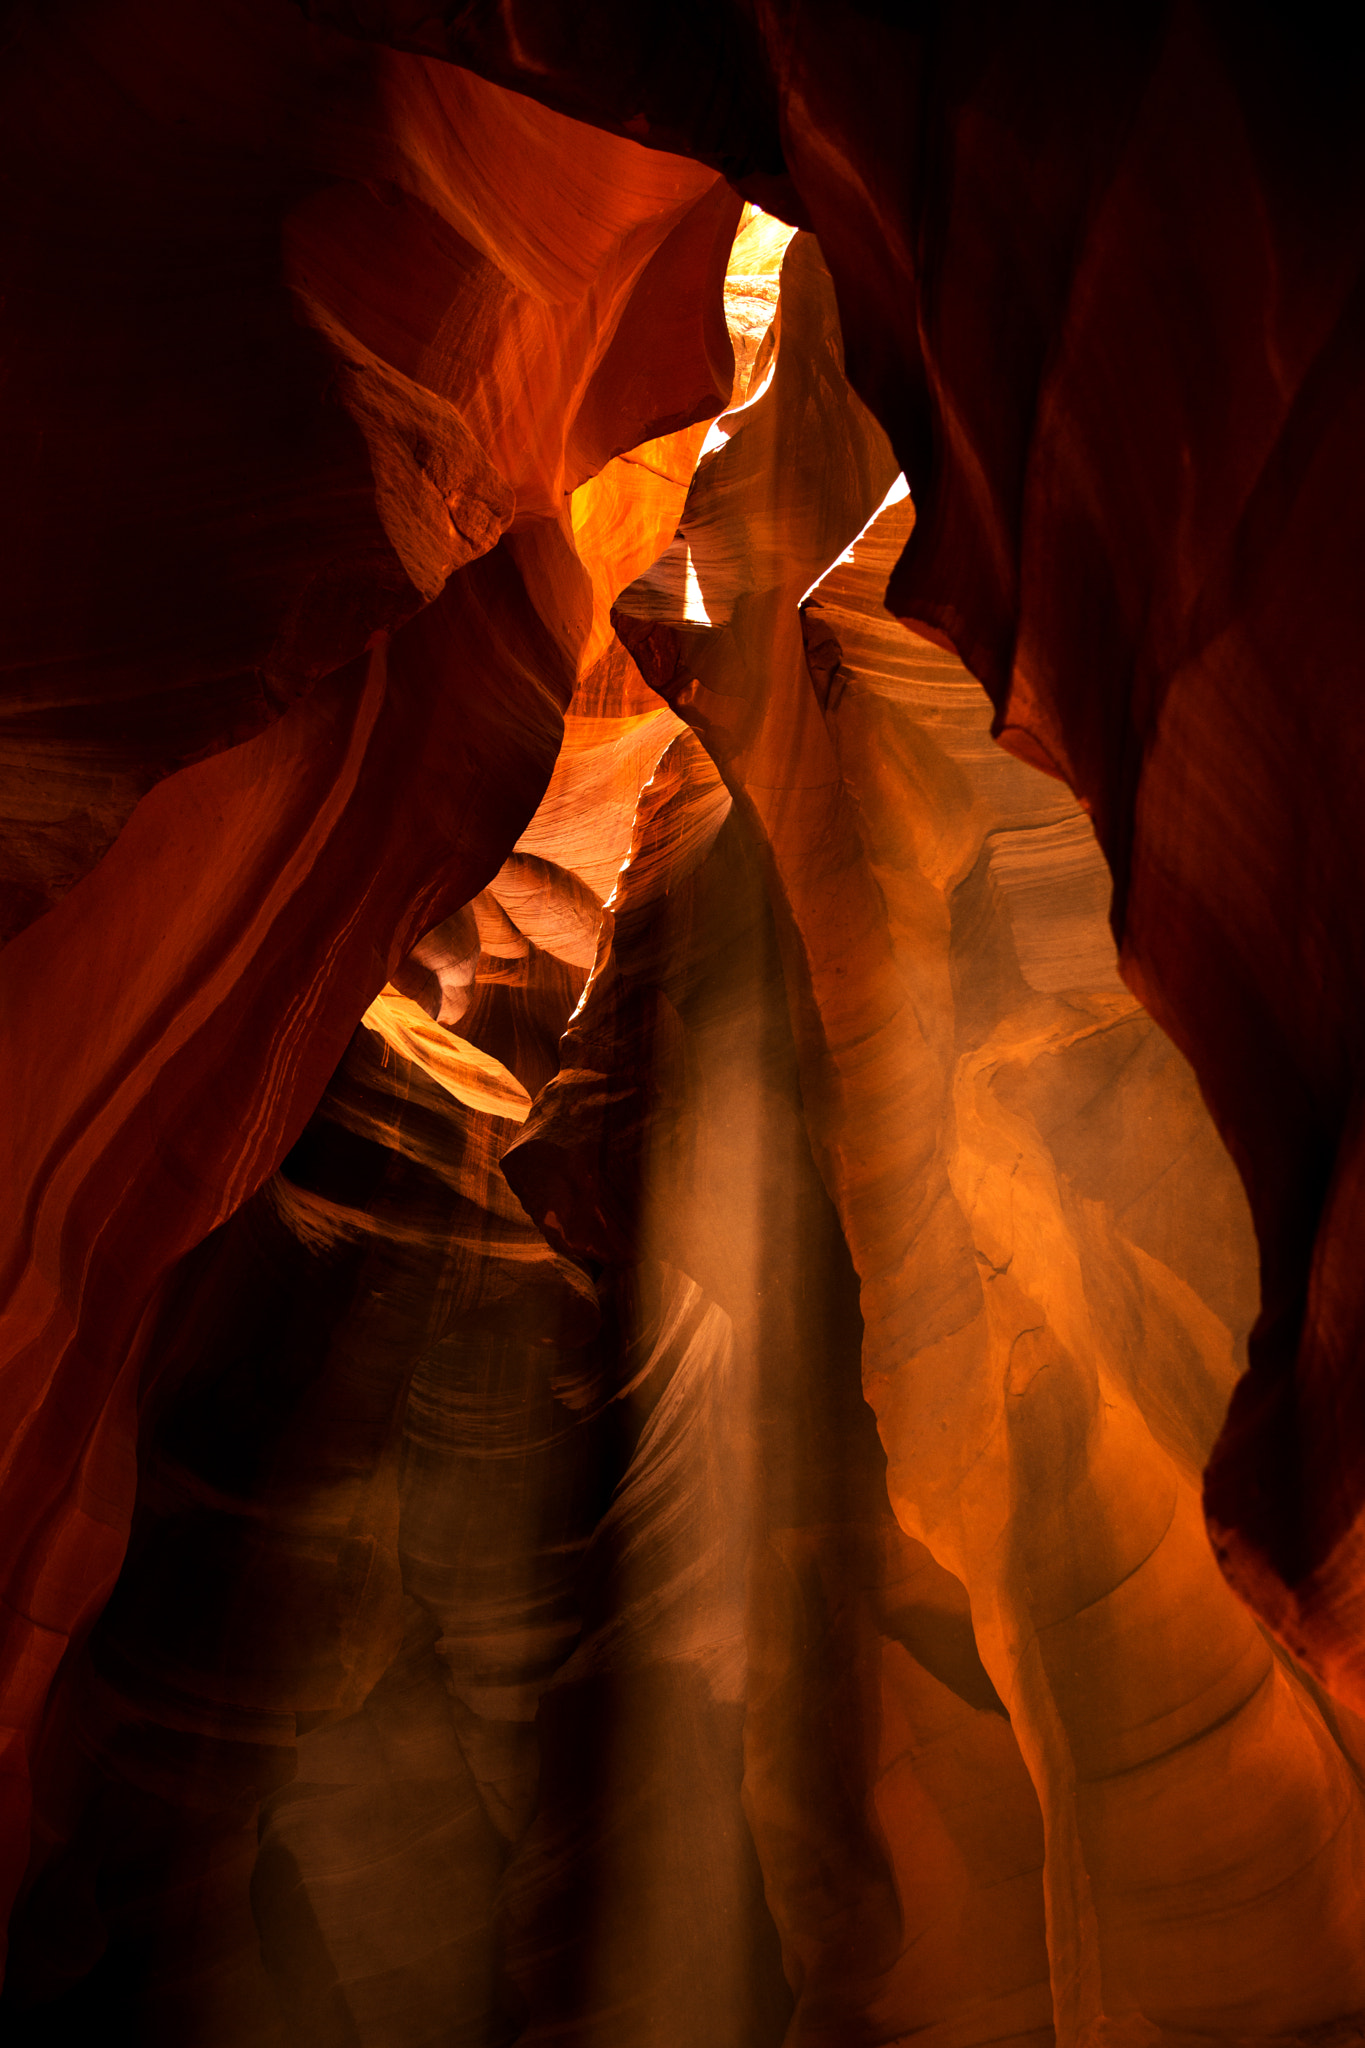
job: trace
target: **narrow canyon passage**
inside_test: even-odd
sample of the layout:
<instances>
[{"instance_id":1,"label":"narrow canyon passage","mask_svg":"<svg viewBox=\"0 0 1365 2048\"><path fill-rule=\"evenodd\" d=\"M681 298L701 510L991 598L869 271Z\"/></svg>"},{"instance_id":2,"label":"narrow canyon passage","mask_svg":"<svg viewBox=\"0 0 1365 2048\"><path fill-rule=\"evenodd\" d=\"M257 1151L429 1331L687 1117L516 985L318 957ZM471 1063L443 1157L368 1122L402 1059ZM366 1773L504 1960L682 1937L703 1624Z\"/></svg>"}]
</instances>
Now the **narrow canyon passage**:
<instances>
[{"instance_id":1,"label":"narrow canyon passage","mask_svg":"<svg viewBox=\"0 0 1365 2048\"><path fill-rule=\"evenodd\" d=\"M1193 8L1088 35L1077 11L747 7L448 10L268 0L54 0L1 21L12 462L0 764L6 1168L0 1490L7 2042L103 2038L155 2048L1336 2048L1365 2041L1365 1639L1353 1545L1365 1474L1350 1347L1359 722L1323 649L1347 642L1336 555L1365 190L1345 142L1282 169L1318 77L1261 95L1276 46ZM1273 658L1292 618L1299 698Z\"/></svg>"}]
</instances>

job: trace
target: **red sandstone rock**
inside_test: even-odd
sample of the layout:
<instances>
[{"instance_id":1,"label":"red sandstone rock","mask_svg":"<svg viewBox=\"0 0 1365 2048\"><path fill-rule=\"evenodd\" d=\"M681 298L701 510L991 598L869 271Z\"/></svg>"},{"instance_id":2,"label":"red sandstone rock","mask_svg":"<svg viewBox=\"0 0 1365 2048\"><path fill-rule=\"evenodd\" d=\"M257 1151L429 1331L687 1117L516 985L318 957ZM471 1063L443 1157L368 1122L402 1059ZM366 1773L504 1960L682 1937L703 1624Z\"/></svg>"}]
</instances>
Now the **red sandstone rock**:
<instances>
[{"instance_id":1,"label":"red sandstone rock","mask_svg":"<svg viewBox=\"0 0 1365 2048\"><path fill-rule=\"evenodd\" d=\"M505 8L494 22L318 3L367 47L262 0L198 7L67 5L15 15L6 148L27 198L13 258L21 431L5 743L14 1216L4 1524L17 1615L5 1710L31 1726L73 1633L46 1716L21 1996L50 2000L96 1960L142 1954L141 2039L432 2039L458 2010L474 2039L604 2028L612 2041L1034 2040L1282 2039L1359 2025L1359 1730L1255 1630L1213 1571L1193 1500L1249 1320L1247 1222L1186 1070L1115 982L1103 941L1104 875L1076 805L988 747L980 698L935 641L952 640L993 695L1001 738L1084 800L1115 879L1123 972L1186 1052L1247 1182L1262 1253L1264 1311L1207 1487L1215 1540L1233 1583L1342 1699L1360 1701L1355 1133L1354 430L1361 198L1352 113L1289 29L1194 7L1143 21L792 9ZM849 397L810 245L796 245L774 379L761 267L730 293L744 409L696 455L731 377L716 286L738 203L666 143L818 227L853 380L892 440ZM626 671L608 613L631 579L620 629L712 757ZM858 1338L890 1475L856 1392ZM387 973L400 992L344 1054Z\"/></svg>"},{"instance_id":2,"label":"red sandstone rock","mask_svg":"<svg viewBox=\"0 0 1365 2048\"><path fill-rule=\"evenodd\" d=\"M818 233L835 282L852 381L887 430L920 507L916 536L892 583L894 610L954 646L993 696L1001 742L1069 782L1092 816L1114 877L1123 973L1190 1059L1248 1187L1262 1249L1264 1309L1245 1379L1209 1471L1207 1512L1231 1582L1342 1698L1361 1704L1359 1586L1365 1431L1355 1393L1361 1317L1355 1252L1359 1082L1349 1022L1358 1006L1355 924L1358 728L1350 653L1361 634L1353 550L1360 346L1355 309L1364 218L1353 48L1316 15L1244 14L1206 5L1103 18L1073 7L920 13L818 5L651 10L648 45L630 7L607 0L568 29L547 5L518 7L516 32L314 0L326 18L440 52L589 118L723 165L752 194ZM697 58L647 70L644 48L680 52L689 40Z\"/></svg>"},{"instance_id":3,"label":"red sandstone rock","mask_svg":"<svg viewBox=\"0 0 1365 2048\"><path fill-rule=\"evenodd\" d=\"M854 538L881 485L864 413L839 387L832 299L805 239L787 254L777 371L762 399L720 422L698 467L677 542L691 567L669 624L666 578L651 572L618 600L618 629L703 739L768 852L811 1138L861 1282L864 1382L888 1455L888 1489L901 1527L967 1588L978 1644L1042 1806L1052 2018L1064 2041L1123 2024L1151 2041L1312 2028L1362 2009L1357 1864L1364 1826L1349 1743L1298 1675L1281 1668L1217 1571L1201 1526L1195 1485L1236 1372L1232 1334L1251 1322L1253 1261L1229 1161L1203 1125L1189 1076L1118 982L1104 927L1104 867L1085 819L1058 787L988 745L988 703L959 664L896 631L874 600L914 517L896 491ZM1022 1981L1004 1972L992 2000L951 1944L931 1964L928 1925L910 1938L913 1885L900 1880L910 1958L892 1974L896 2033L949 2024L984 2042L1039 2023ZM1125 1117L1124 1071L1156 1059L1150 1091L1131 1102L1167 1171L1200 1131L1180 1236L1128 1205L1112 1175L1133 1141L1099 1136L1104 1120ZM974 1874L1000 1927L999 1864L1010 1836L1004 1820L978 1843ZM801 545L822 527L825 556L853 546L804 596L805 650L794 629L807 572ZM1072 1133L1046 1106L1055 1088L1086 1104L1089 1129ZM846 2038L872 1988L864 1978L829 2035ZM1027 1954L1028 1890L1011 1941ZM790 570L768 535L793 533ZM684 620L690 586L711 618Z\"/></svg>"},{"instance_id":4,"label":"red sandstone rock","mask_svg":"<svg viewBox=\"0 0 1365 2048\"><path fill-rule=\"evenodd\" d=\"M718 290L739 206L710 173L571 126L470 76L312 31L287 6L147 7L69 7L24 16L13 31L8 88L22 105L5 147L32 152L80 136L25 250L37 269L70 218L102 249L113 217L117 329L95 385L72 382L43 322L77 326L59 294L23 332L36 386L15 375L31 437L22 540L64 579L75 460L68 443L84 432L102 451L82 503L104 546L69 614L35 565L10 578L12 641L43 656L15 681L16 730L31 760L55 749L57 784L101 787L100 827L53 796L44 848L21 820L16 861L32 882L29 917L86 867L149 781L199 754L146 797L99 866L5 951L8 1237L3 1519L11 1577L4 1668L11 1885L22 1867L25 1741L69 1636L97 1614L116 1573L131 1504L139 1329L169 1265L237 1207L296 1137L366 1004L412 940L491 881L544 792L594 611L590 577L574 548L563 495L622 448L716 411L729 395L729 356ZM682 310L662 347L652 345L658 300ZM115 423L112 441L82 423L81 402ZM99 705L71 740L68 704ZM60 620L60 644L34 640L44 616ZM512 135L518 176L502 175Z\"/></svg>"}]
</instances>

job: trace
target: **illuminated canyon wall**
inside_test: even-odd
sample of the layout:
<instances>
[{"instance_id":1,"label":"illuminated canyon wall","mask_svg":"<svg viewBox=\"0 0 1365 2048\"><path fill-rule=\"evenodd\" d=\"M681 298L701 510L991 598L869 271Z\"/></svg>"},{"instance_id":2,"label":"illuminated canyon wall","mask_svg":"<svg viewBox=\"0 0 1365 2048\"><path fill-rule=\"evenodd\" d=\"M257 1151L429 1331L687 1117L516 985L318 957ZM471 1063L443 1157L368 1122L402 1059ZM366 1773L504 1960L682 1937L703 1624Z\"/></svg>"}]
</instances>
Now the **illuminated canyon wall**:
<instances>
[{"instance_id":1,"label":"illuminated canyon wall","mask_svg":"<svg viewBox=\"0 0 1365 2048\"><path fill-rule=\"evenodd\" d=\"M1273 20L1181 9L1105 26L1078 10L506 6L487 16L345 0L65 0L5 17L6 347L13 438L0 777L6 1121L2 1479L6 2038L248 2048L534 2044L1153 2048L1365 2040L1365 1702L1354 1529L1365 1480L1353 1377L1357 731L1351 691L1354 282L1365 212L1336 60Z\"/></svg>"}]
</instances>

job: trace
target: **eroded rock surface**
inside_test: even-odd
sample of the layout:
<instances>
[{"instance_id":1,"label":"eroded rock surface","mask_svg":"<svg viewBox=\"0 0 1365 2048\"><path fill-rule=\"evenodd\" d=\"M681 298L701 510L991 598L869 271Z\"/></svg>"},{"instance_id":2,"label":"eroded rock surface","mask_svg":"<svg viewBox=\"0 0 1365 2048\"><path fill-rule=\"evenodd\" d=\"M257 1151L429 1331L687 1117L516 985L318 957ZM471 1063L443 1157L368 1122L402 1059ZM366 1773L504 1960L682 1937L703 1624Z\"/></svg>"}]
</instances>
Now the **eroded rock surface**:
<instances>
[{"instance_id":1,"label":"eroded rock surface","mask_svg":"<svg viewBox=\"0 0 1365 2048\"><path fill-rule=\"evenodd\" d=\"M364 1008L414 940L490 883L544 794L594 628L592 573L575 543L566 494L623 449L710 416L730 397L731 356L719 290L741 206L711 172L578 127L467 75L312 29L287 5L148 6L21 9L8 25L6 150L57 153L66 168L19 239L36 298L11 302L21 347L9 370L30 460L8 496L20 528L8 593L15 730L46 810L40 833L22 804L9 839L17 920L38 916L4 951L7 1211L2 1525L10 1578L3 1647L10 1887L23 1869L26 1747L69 1636L97 1614L117 1574L132 1503L137 1389L153 1296L176 1260L237 1209L298 1137ZM120 294L94 384L61 369L82 328L62 291L90 289L111 268ZM102 544L68 608L72 477L85 479L82 516ZM43 265L75 238L79 259L48 292ZM81 471L69 442L84 433L105 466ZM100 789L96 832L80 789ZM655 344L658 303L678 309Z\"/></svg>"},{"instance_id":2,"label":"eroded rock surface","mask_svg":"<svg viewBox=\"0 0 1365 2048\"><path fill-rule=\"evenodd\" d=\"M6 17L10 392L19 398L0 752L7 1117L3 1491L8 1884L18 1893L4 2023L17 2041L111 2031L156 2048L375 2043L1156 2048L1365 2040L1354 1320L1355 712L1349 682L1361 181L1342 91L1286 22L1191 6L1134 20L1031 11L513 5L492 14L333 0L66 1Z\"/></svg>"},{"instance_id":3,"label":"eroded rock surface","mask_svg":"<svg viewBox=\"0 0 1365 2048\"><path fill-rule=\"evenodd\" d=\"M1190 1072L1119 982L1105 937L1106 870L1088 823L1063 790L991 745L985 695L950 656L899 631L874 600L914 518L902 486L876 507L884 473L870 457L867 415L839 385L833 299L809 239L798 239L784 263L783 342L767 393L717 424L680 524L703 616L669 622L657 574L622 593L617 624L652 678L696 729L769 853L810 1133L861 1283L864 1385L879 1422L897 1521L966 1587L978 1645L1043 1808L1053 2016L1061 2040L1101 2038L1106 2025L1146 2041L1296 2034L1360 2011L1361 1824L1353 1733L1273 1651L1217 1570L1199 1516L1198 1484L1255 1310L1255 1256L1231 1164L1206 1127ZM992 2040L1020 2027L1007 1998L997 2012L951 1965L964 2039ZM853 545L812 588L799 546L786 581L768 532L808 536L812 555ZM925 2024L919 1973L899 2031ZM741 529L756 501L758 542L746 549ZM1172 1232L1159 1220L1169 1200L1185 1220Z\"/></svg>"},{"instance_id":4,"label":"eroded rock surface","mask_svg":"<svg viewBox=\"0 0 1365 2048\"><path fill-rule=\"evenodd\" d=\"M1189 1058L1248 1191L1263 1259L1263 1308L1243 1378L1207 1474L1206 1513L1222 1566L1243 1597L1340 1698L1365 1707L1360 1599L1365 1433L1358 1365L1365 1308L1360 1256L1360 733L1354 655L1361 633L1355 506L1365 374L1358 310L1365 231L1365 164L1355 106L1361 63L1355 29L1316 9L1231 9L1211 2L1100 15L1074 6L894 9L858 4L661 5L643 25L625 0L565 12L554 0L523 0L497 17L429 14L402 1L307 0L315 16L443 55L580 116L720 165L754 198L818 235L835 284L852 382L887 432L920 514L892 582L892 610L953 647L990 692L1001 742L1068 782L1091 816L1112 873L1123 976Z\"/></svg>"}]
</instances>

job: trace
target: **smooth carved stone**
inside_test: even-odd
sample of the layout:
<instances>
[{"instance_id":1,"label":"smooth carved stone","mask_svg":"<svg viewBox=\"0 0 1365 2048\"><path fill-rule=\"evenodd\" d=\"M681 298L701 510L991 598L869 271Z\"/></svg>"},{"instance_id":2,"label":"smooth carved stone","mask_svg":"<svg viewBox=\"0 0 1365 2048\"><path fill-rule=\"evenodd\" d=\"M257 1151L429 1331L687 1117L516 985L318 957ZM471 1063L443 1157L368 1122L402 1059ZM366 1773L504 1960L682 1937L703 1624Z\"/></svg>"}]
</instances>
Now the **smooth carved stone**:
<instances>
[{"instance_id":1,"label":"smooth carved stone","mask_svg":"<svg viewBox=\"0 0 1365 2048\"><path fill-rule=\"evenodd\" d=\"M1196 1489L1254 1310L1254 1253L1230 1163L1203 1121L1187 1074L1120 984L1105 933L1106 869L1084 816L1062 788L989 745L990 707L975 681L936 648L907 639L876 601L915 516L904 487L851 502L838 491L862 432L857 411L804 407L797 350L820 348L819 277L797 241L783 271L783 329L773 383L758 404L729 416L726 454L701 461L680 530L700 590L724 593L710 624L663 617L667 585L652 575L621 595L616 616L649 675L698 732L771 860L811 1137L861 1281L864 1386L880 1425L896 1517L968 1590L980 1655L1037 1792L1050 1845L1044 1873L1054 2025L1066 2041L1123 2023L1148 2040L1360 2023L1360 1899L1353 1877L1365 1820L1355 1782L1355 1732L1319 1707L1310 1683L1276 1660L1218 1572L1203 1533ZM737 564L763 576L783 494L811 521L797 478L824 476L828 570L804 594L800 553L780 594L742 589ZM1134 1209L1119 1119L1148 1122L1149 1176L1179 1170L1198 1128L1198 1182L1179 1241ZM981 2040L998 2037L1009 2003L971 2016ZM922 1981L897 2016L902 2031L926 2021ZM1128 1107L1122 1078L1133 1065L1151 1078ZM966 1985L951 1969L942 1989L951 2011Z\"/></svg>"},{"instance_id":2,"label":"smooth carved stone","mask_svg":"<svg viewBox=\"0 0 1365 2048\"><path fill-rule=\"evenodd\" d=\"M1349 97L1356 52L1323 18L1193 6L1099 18L1068 9L917 9L662 6L642 29L619 0L568 11L529 2L491 27L467 15L423 17L422 45L592 121L716 162L785 218L817 232L834 281L853 384L887 432L920 514L891 582L891 608L918 632L952 647L990 692L1002 745L1069 784L1092 818L1114 879L1123 975L1191 1061L1251 1198L1263 1259L1264 1312L1206 1484L1210 1532L1230 1582L1341 1699L1365 1705L1361 1604L1365 1421L1354 1391L1365 1302L1359 1257L1359 720L1353 652L1361 637L1354 480L1360 468L1365 160ZM328 18L398 42L417 33L412 10L315 0ZM654 82L641 66L645 45L677 60Z\"/></svg>"},{"instance_id":3,"label":"smooth carved stone","mask_svg":"<svg viewBox=\"0 0 1365 2048\"><path fill-rule=\"evenodd\" d=\"M8 50L6 148L27 164L63 143L63 177L36 187L20 238L33 289L10 385L32 423L11 497L27 507L5 590L11 613L15 729L50 793L17 819L14 905L30 922L4 955L7 1356L1 1383L6 1564L4 1884L11 1893L25 1869L30 1742L56 1669L114 1585L133 1504L137 1386L148 1313L171 1268L268 1178L305 1124L363 1011L416 941L491 884L545 793L575 685L594 668L594 567L576 551L564 499L617 451L710 418L731 394L722 282L740 203L710 171L573 125L464 73L311 28L288 6L179 8L141 0L118 16L72 4L17 18ZM49 580L67 578L70 480L78 474L95 551L72 607ZM89 376L69 279L104 289L108 344ZM81 256L47 294L43 264L69 245ZM651 556L667 538L644 519L636 543ZM506 1009L510 1067L521 1023Z\"/></svg>"},{"instance_id":4,"label":"smooth carved stone","mask_svg":"<svg viewBox=\"0 0 1365 2048\"><path fill-rule=\"evenodd\" d=\"M0 775L14 796L5 875L4 936L42 912L101 855L147 787L182 764L243 740L439 595L451 573L492 547L516 514L557 520L562 497L618 450L712 414L730 397L731 359L719 297L692 288L724 271L739 202L710 172L602 135L566 151L564 120L451 67L412 60L308 24L288 5L214 3L189 13L162 0L133 0L114 15L61 1L15 27L8 66L4 151L28 209L9 229L10 404L17 409L5 606L6 682L0 713ZM62 179L36 185L25 168L61 150ZM83 542L72 555L72 492L78 477ZM91 304L100 307L101 345L89 347ZM498 174L507 151L521 167L516 182Z\"/></svg>"},{"instance_id":5,"label":"smooth carved stone","mask_svg":"<svg viewBox=\"0 0 1365 2048\"><path fill-rule=\"evenodd\" d=\"M6 1852L20 1895L4 2025L20 2041L123 2031L149 2048L598 2041L620 2048L843 2048L851 2040L1110 2048L1354 2041L1363 2033L1361 1669L1356 879L1361 160L1346 64L1316 60L1295 24L1194 6L1151 16L750 6L378 5L60 0L9 25L11 389L18 394L7 709L0 706L10 1213L4 1412ZM1226 1574L1305 1664L1270 1644L1214 1566L1197 1491L1209 1452L1208 1518ZM790 240L701 163L820 232Z\"/></svg>"}]
</instances>

